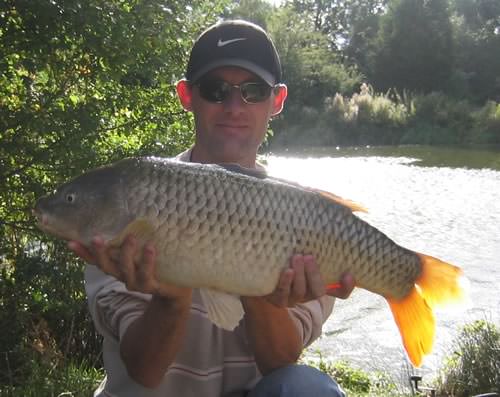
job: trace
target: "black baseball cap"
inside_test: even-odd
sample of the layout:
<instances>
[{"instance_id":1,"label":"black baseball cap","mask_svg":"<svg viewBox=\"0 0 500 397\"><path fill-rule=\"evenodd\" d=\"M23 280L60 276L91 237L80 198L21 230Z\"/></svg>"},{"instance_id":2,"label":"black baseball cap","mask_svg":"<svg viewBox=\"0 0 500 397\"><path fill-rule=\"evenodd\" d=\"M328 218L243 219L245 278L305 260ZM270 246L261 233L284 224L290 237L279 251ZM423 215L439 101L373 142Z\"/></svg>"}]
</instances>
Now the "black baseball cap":
<instances>
[{"instance_id":1,"label":"black baseball cap","mask_svg":"<svg viewBox=\"0 0 500 397\"><path fill-rule=\"evenodd\" d=\"M227 20L216 24L204 31L195 42L191 52L186 72L186 79L194 83L209 71L222 66L234 66L243 68L255 74L271 86L281 82L282 76L281 65L277 51L269 35L258 25L242 20Z\"/></svg>"}]
</instances>

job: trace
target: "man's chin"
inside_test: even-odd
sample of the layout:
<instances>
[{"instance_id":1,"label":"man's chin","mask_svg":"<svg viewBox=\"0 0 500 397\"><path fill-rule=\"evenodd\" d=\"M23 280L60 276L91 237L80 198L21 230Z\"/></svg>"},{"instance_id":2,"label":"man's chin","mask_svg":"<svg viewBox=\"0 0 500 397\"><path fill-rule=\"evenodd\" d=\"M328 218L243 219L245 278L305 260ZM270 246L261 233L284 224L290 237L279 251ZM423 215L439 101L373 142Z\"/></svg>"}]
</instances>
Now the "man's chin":
<instances>
[{"instance_id":1,"label":"man's chin","mask_svg":"<svg viewBox=\"0 0 500 397\"><path fill-rule=\"evenodd\" d=\"M251 133L250 129L247 127L225 126L223 124L222 126L218 126L217 131L218 134L229 138L232 137L246 137L250 135Z\"/></svg>"}]
</instances>

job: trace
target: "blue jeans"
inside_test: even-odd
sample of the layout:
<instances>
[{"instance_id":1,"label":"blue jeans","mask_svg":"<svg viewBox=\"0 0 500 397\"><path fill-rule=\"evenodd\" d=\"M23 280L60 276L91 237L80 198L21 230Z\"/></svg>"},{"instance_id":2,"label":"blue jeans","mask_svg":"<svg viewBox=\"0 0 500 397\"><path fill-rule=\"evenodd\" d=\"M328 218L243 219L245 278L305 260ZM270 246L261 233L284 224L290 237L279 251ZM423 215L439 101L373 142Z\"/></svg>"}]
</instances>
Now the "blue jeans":
<instances>
[{"instance_id":1,"label":"blue jeans","mask_svg":"<svg viewBox=\"0 0 500 397\"><path fill-rule=\"evenodd\" d=\"M290 365L276 370L265 376L259 381L253 390L248 393L247 397L308 397L312 396L331 397L345 397L345 394L339 385L329 376L315 368L304 365Z\"/></svg>"}]
</instances>

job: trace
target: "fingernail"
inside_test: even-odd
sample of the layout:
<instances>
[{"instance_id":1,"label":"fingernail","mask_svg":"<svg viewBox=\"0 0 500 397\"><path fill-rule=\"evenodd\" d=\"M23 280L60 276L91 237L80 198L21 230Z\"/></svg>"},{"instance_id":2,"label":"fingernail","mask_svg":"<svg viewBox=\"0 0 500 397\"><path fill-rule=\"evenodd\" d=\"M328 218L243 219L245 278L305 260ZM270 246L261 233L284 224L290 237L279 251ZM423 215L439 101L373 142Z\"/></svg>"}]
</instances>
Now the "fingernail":
<instances>
[{"instance_id":1,"label":"fingernail","mask_svg":"<svg viewBox=\"0 0 500 397\"><path fill-rule=\"evenodd\" d=\"M148 255L152 255L154 252L154 248L152 244L149 243L144 246L144 250Z\"/></svg>"},{"instance_id":2,"label":"fingernail","mask_svg":"<svg viewBox=\"0 0 500 397\"><path fill-rule=\"evenodd\" d=\"M94 246L102 246L104 243L104 241L102 237L100 236L95 236L91 241Z\"/></svg>"},{"instance_id":3,"label":"fingernail","mask_svg":"<svg viewBox=\"0 0 500 397\"><path fill-rule=\"evenodd\" d=\"M334 284L329 284L327 289L329 290L327 291L333 291L341 288L342 286L342 284L340 283L332 283Z\"/></svg>"},{"instance_id":4,"label":"fingernail","mask_svg":"<svg viewBox=\"0 0 500 397\"><path fill-rule=\"evenodd\" d=\"M306 266L311 266L313 265L315 260L313 256L312 255L308 255L304 257L304 261Z\"/></svg>"}]
</instances>

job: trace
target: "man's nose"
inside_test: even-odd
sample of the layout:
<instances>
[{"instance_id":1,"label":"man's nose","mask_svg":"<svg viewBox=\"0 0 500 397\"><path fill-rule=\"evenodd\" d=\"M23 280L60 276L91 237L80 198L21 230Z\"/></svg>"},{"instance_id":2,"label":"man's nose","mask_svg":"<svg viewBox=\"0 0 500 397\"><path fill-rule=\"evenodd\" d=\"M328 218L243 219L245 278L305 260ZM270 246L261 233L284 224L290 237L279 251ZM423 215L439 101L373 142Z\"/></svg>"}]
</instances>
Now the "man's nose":
<instances>
[{"instance_id":1,"label":"man's nose","mask_svg":"<svg viewBox=\"0 0 500 397\"><path fill-rule=\"evenodd\" d=\"M241 95L241 92L239 87L232 87L230 92L227 98L225 99L223 103L226 110L227 111L235 113L241 112L246 104L243 99Z\"/></svg>"}]
</instances>

